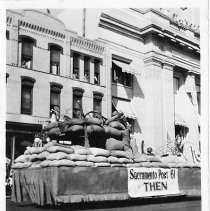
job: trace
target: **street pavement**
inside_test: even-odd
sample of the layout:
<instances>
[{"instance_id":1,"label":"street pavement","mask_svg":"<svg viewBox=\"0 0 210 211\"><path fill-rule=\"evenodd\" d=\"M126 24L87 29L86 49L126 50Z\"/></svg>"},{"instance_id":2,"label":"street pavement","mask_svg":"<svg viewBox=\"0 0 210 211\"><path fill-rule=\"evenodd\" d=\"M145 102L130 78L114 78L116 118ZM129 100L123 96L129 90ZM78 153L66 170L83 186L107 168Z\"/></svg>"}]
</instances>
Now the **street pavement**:
<instances>
[{"instance_id":1,"label":"street pavement","mask_svg":"<svg viewBox=\"0 0 210 211\"><path fill-rule=\"evenodd\" d=\"M181 199L166 199L154 200L152 199L144 201L139 201L137 200L133 201L129 201L115 202L117 201L110 202L106 202L88 203L60 206L53 207L51 206L44 206L46 207L36 206L29 203L23 205L19 205L13 202L9 199L6 200L6 211L44 211L42 210L51 211L62 211L60 210L67 211L73 210L98 211L103 211L101 210L110 211L180 211L201 211L201 200L197 198L195 199L189 199L185 200Z\"/></svg>"}]
</instances>

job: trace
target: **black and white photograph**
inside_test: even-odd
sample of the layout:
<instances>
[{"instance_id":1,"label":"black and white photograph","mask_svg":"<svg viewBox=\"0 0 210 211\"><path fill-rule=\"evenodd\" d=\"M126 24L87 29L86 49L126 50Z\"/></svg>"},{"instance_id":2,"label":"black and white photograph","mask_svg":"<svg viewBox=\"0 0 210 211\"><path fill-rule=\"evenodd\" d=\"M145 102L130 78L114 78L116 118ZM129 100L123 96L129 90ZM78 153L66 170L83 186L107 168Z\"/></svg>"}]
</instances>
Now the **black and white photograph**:
<instances>
[{"instance_id":1,"label":"black and white photograph","mask_svg":"<svg viewBox=\"0 0 210 211\"><path fill-rule=\"evenodd\" d=\"M64 1L58 1L58 7L52 7L51 3L33 6L29 0L26 5L13 7L7 6L5 10L5 28L3 28L5 51L0 53L6 58L1 82L4 86L4 103L1 134L4 145L2 150L4 178L2 182L6 211L56 211L65 210L150 211L206 211L210 208L204 208L204 200L209 200L208 191L203 193L203 186L209 187L207 178L209 169L208 156L208 121L209 114L205 107L208 103L208 67L209 55L202 50L200 39L206 36L207 29L201 27L201 21L204 15L200 7L186 4L176 6L157 4L151 7L141 6L135 7L99 6L93 7L86 4L75 7L63 7Z\"/></svg>"}]
</instances>

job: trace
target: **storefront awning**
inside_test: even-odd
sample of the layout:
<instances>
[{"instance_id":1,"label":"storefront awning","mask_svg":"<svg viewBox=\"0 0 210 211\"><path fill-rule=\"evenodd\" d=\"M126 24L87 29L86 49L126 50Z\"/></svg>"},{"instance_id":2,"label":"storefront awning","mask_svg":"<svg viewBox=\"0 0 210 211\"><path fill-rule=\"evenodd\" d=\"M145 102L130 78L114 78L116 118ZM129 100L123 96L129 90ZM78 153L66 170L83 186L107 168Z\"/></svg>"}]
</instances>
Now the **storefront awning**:
<instances>
[{"instance_id":1,"label":"storefront awning","mask_svg":"<svg viewBox=\"0 0 210 211\"><path fill-rule=\"evenodd\" d=\"M136 117L130 105L130 102L128 101L117 99L113 98L113 102L115 107L118 112L123 112L125 116L126 117L134 119L136 119Z\"/></svg>"},{"instance_id":2,"label":"storefront awning","mask_svg":"<svg viewBox=\"0 0 210 211\"><path fill-rule=\"evenodd\" d=\"M122 69L122 72L125 72L131 74L141 74L139 73L138 73L132 68L130 64L127 64L119 61L113 60L113 63L118 66Z\"/></svg>"},{"instance_id":3,"label":"storefront awning","mask_svg":"<svg viewBox=\"0 0 210 211\"><path fill-rule=\"evenodd\" d=\"M179 126L190 127L188 125L182 118L178 113L175 113L175 125L181 125Z\"/></svg>"}]
</instances>

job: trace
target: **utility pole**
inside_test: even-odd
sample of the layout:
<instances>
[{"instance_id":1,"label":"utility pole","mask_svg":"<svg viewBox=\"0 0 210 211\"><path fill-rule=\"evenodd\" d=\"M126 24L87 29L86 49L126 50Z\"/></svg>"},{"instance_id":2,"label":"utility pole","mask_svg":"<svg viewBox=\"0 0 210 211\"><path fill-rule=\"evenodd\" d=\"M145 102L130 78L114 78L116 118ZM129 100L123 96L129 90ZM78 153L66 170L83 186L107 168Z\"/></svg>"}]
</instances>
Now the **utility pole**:
<instances>
[{"instance_id":1,"label":"utility pole","mask_svg":"<svg viewBox=\"0 0 210 211\"><path fill-rule=\"evenodd\" d=\"M83 24L82 28L83 26L82 31L82 36L85 37L86 35L86 8L83 8Z\"/></svg>"}]
</instances>

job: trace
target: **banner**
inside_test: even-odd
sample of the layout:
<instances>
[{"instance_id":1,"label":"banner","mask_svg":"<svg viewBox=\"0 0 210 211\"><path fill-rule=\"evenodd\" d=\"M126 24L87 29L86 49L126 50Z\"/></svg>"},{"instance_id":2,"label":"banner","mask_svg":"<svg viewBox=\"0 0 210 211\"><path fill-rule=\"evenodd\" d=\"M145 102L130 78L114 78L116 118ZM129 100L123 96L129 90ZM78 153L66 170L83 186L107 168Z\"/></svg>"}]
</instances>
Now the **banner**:
<instances>
[{"instance_id":1,"label":"banner","mask_svg":"<svg viewBox=\"0 0 210 211\"><path fill-rule=\"evenodd\" d=\"M178 183L178 169L174 169L154 168L128 168L128 193L130 197L134 198L138 197L155 196L161 195L178 194L180 193Z\"/></svg>"}]
</instances>

